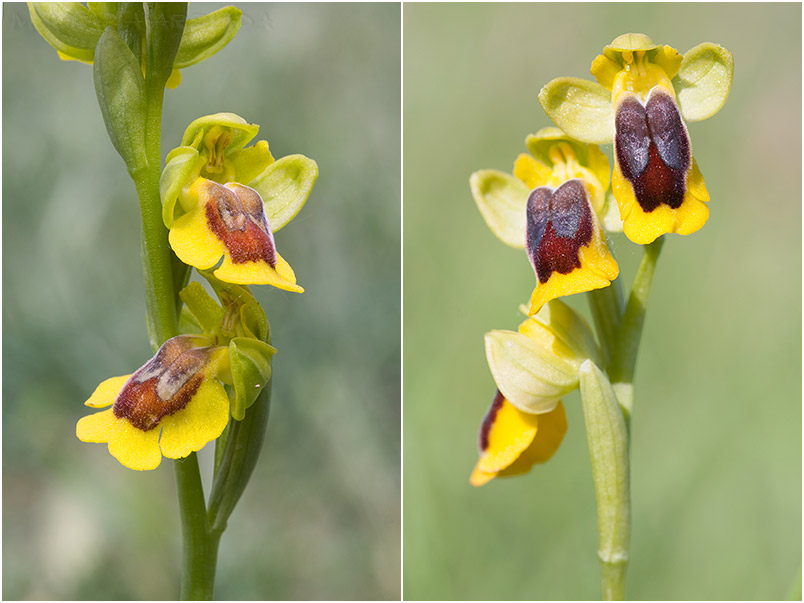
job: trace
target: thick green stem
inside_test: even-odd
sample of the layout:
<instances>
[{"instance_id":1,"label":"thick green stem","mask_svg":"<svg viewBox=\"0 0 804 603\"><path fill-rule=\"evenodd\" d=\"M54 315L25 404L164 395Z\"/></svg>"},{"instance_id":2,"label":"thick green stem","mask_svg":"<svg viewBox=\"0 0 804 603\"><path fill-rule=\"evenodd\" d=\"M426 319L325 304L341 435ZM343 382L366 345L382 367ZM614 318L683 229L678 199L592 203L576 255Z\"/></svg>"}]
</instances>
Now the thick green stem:
<instances>
[{"instance_id":1,"label":"thick green stem","mask_svg":"<svg viewBox=\"0 0 804 603\"><path fill-rule=\"evenodd\" d=\"M203 490L196 454L192 453L186 458L174 462L182 525L182 550L181 600L212 600L213 593L217 555L221 531L211 531L207 521L207 514Z\"/></svg>"}]
</instances>

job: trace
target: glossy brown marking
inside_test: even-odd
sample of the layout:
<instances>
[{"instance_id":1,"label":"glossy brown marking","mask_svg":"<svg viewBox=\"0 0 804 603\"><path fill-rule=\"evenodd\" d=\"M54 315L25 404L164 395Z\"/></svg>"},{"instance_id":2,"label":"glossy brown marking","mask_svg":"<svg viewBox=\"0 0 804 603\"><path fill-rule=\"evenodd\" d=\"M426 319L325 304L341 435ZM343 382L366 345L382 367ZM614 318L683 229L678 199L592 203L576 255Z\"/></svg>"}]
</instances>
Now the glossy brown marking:
<instances>
[{"instance_id":1,"label":"glossy brown marking","mask_svg":"<svg viewBox=\"0 0 804 603\"><path fill-rule=\"evenodd\" d=\"M503 394L498 389L492 404L483 420L479 434L479 444L480 452L485 452L489 446L489 436L497 414L502 407L504 400Z\"/></svg>"},{"instance_id":2,"label":"glossy brown marking","mask_svg":"<svg viewBox=\"0 0 804 603\"><path fill-rule=\"evenodd\" d=\"M566 182L553 192L549 187L538 187L531 192L527 205L527 251L540 283L546 283L554 272L568 274L580 266L579 249L591 242L593 227L591 209L586 189L581 180L575 179Z\"/></svg>"},{"instance_id":3,"label":"glossy brown marking","mask_svg":"<svg viewBox=\"0 0 804 603\"><path fill-rule=\"evenodd\" d=\"M655 89L651 93L645 107L634 97L625 98L617 110L615 145L618 162L623 175L632 185L636 199L643 211L650 213L662 203L675 209L681 206L686 191L685 180L691 162L689 138L675 102L668 94Z\"/></svg>"},{"instance_id":4,"label":"glossy brown marking","mask_svg":"<svg viewBox=\"0 0 804 603\"><path fill-rule=\"evenodd\" d=\"M128 380L119 394L113 406L113 412L116 418L127 418L135 427L144 431L148 431L156 427L164 416L171 415L186 407L202 383L204 375L200 372L209 360L209 348L193 348L191 340L183 337L177 337L166 342L153 358Z\"/></svg>"},{"instance_id":5,"label":"glossy brown marking","mask_svg":"<svg viewBox=\"0 0 804 603\"><path fill-rule=\"evenodd\" d=\"M205 207L207 221L212 232L226 247L234 264L264 261L274 268L276 264L276 253L273 235L264 212L264 205L258 193L249 187L233 184L223 186L210 181L208 190L210 194Z\"/></svg>"}]
</instances>

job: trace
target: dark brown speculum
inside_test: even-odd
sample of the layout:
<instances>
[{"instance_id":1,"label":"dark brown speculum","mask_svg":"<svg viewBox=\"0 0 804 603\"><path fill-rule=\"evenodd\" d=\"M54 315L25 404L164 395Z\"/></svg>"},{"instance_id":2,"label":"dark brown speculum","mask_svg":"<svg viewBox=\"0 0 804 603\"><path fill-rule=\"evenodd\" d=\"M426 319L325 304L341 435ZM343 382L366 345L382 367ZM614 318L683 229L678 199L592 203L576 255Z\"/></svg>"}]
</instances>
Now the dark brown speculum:
<instances>
[{"instance_id":1,"label":"dark brown speculum","mask_svg":"<svg viewBox=\"0 0 804 603\"><path fill-rule=\"evenodd\" d=\"M620 103L616 115L615 153L622 174L631 183L637 201L644 212L649 213L663 203L674 209L681 206L686 190L686 177L691 161L689 137L675 102L671 96L657 88L653 88L645 106L635 97L629 96Z\"/></svg>"},{"instance_id":2,"label":"dark brown speculum","mask_svg":"<svg viewBox=\"0 0 804 603\"><path fill-rule=\"evenodd\" d=\"M591 242L593 225L590 202L587 191L582 181L577 178L565 182L554 191L549 186L539 187L531 191L527 204L527 251L540 283L546 283L554 272L568 274L581 266L579 251L582 246L587 246Z\"/></svg>"},{"instance_id":3,"label":"dark brown speculum","mask_svg":"<svg viewBox=\"0 0 804 603\"><path fill-rule=\"evenodd\" d=\"M194 348L189 338L180 336L167 341L153 358L130 377L120 392L113 406L113 413L118 418L127 418L133 426L144 431L148 431L156 427L165 416L172 415L185 407L196 393L204 378L202 371L209 359L209 348Z\"/></svg>"}]
</instances>

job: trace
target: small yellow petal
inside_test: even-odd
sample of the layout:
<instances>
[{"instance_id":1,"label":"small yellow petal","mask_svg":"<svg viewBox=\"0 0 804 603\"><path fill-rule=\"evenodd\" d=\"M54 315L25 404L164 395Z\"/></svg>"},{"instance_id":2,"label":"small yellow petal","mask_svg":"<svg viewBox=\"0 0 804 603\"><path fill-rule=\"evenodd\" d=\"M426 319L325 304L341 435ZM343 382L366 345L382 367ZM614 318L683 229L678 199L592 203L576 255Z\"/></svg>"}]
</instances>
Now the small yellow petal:
<instances>
[{"instance_id":1,"label":"small yellow petal","mask_svg":"<svg viewBox=\"0 0 804 603\"><path fill-rule=\"evenodd\" d=\"M602 86L611 91L616 77L622 68L617 62L601 54L596 57L591 66L590 72Z\"/></svg>"}]
</instances>

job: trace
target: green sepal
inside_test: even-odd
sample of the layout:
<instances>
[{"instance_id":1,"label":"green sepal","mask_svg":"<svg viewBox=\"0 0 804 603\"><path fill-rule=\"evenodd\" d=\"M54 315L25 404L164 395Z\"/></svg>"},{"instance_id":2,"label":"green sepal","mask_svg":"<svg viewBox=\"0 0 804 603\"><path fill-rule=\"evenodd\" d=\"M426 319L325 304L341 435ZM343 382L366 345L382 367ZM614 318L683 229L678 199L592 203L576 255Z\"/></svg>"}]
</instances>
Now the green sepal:
<instances>
[{"instance_id":1,"label":"green sepal","mask_svg":"<svg viewBox=\"0 0 804 603\"><path fill-rule=\"evenodd\" d=\"M582 142L597 144L608 144L612 142L614 133L614 114L610 91L596 82L570 77L562 77L553 80L543 87L539 94L539 100L546 113L556 125L570 136Z\"/></svg>"},{"instance_id":2,"label":"green sepal","mask_svg":"<svg viewBox=\"0 0 804 603\"><path fill-rule=\"evenodd\" d=\"M232 134L232 138L226 148L225 154L229 154L242 148L259 133L259 125L250 123L238 115L231 113L218 113L195 119L185 130L182 140L182 145L198 147L203 144L203 138L207 131L216 126L229 129Z\"/></svg>"},{"instance_id":3,"label":"green sepal","mask_svg":"<svg viewBox=\"0 0 804 603\"><path fill-rule=\"evenodd\" d=\"M526 185L520 180L512 175L496 170L487 169L474 172L470 178L470 186L473 197L481 214L492 231L501 241L510 246L519 249L524 249L526 241L526 208L529 191Z\"/></svg>"},{"instance_id":4,"label":"green sepal","mask_svg":"<svg viewBox=\"0 0 804 603\"><path fill-rule=\"evenodd\" d=\"M257 191L263 199L265 207L265 214L274 233L279 230L296 216L307 200L318 177L318 167L315 161L304 156L296 154L283 157L273 163L258 177L249 183L249 186Z\"/></svg>"},{"instance_id":5,"label":"green sepal","mask_svg":"<svg viewBox=\"0 0 804 603\"><path fill-rule=\"evenodd\" d=\"M624 416L608 379L593 362L587 360L580 367L580 387L597 503L599 538L598 554L602 563L610 564L627 564L630 535L630 494L629 489L628 432Z\"/></svg>"},{"instance_id":6,"label":"green sepal","mask_svg":"<svg viewBox=\"0 0 804 603\"><path fill-rule=\"evenodd\" d=\"M28 4L32 23L39 34L52 46L66 57L90 63L94 57L95 48L102 34L105 23L92 11L78 2L32 2Z\"/></svg>"},{"instance_id":7,"label":"green sepal","mask_svg":"<svg viewBox=\"0 0 804 603\"><path fill-rule=\"evenodd\" d=\"M153 85L163 89L173 70L174 60L181 41L186 19L187 9L187 2L155 2L143 4L146 24L146 77L153 80Z\"/></svg>"},{"instance_id":8,"label":"green sepal","mask_svg":"<svg viewBox=\"0 0 804 603\"><path fill-rule=\"evenodd\" d=\"M235 420L240 421L244 419L246 410L253 404L262 390L270 379L272 374L271 359L277 350L272 346L256 339L241 337L231 339L229 346L232 379L235 392L235 397L231 404L231 414Z\"/></svg>"},{"instance_id":9,"label":"green sepal","mask_svg":"<svg viewBox=\"0 0 804 603\"><path fill-rule=\"evenodd\" d=\"M180 297L180 293L188 284L192 269L192 267L184 263L173 253L170 253L173 279L174 298L176 305L176 309L177 315L181 312L183 303Z\"/></svg>"},{"instance_id":10,"label":"green sepal","mask_svg":"<svg viewBox=\"0 0 804 603\"><path fill-rule=\"evenodd\" d=\"M496 384L507 400L513 405L524 412L538 414L549 412L554 409L560 399L578 387L578 363L563 357L519 333L510 331L492 331L485 336L487 362Z\"/></svg>"},{"instance_id":11,"label":"green sepal","mask_svg":"<svg viewBox=\"0 0 804 603\"><path fill-rule=\"evenodd\" d=\"M143 75L140 64L115 30L107 26L96 47L93 67L95 88L98 101L107 131L114 146L125 162L130 173L147 166L145 143L146 104Z\"/></svg>"},{"instance_id":12,"label":"green sepal","mask_svg":"<svg viewBox=\"0 0 804 603\"><path fill-rule=\"evenodd\" d=\"M175 207L180 195L181 190L193 182L200 174L204 161L195 148L188 146L182 146L175 149L169 153L166 159L166 165L160 177L160 194L162 202L162 209L163 221L166 227L171 228L175 218Z\"/></svg>"},{"instance_id":13,"label":"green sepal","mask_svg":"<svg viewBox=\"0 0 804 603\"><path fill-rule=\"evenodd\" d=\"M195 281L188 284L179 294L182 301L195 318L205 333L210 334L215 334L220 330L222 322L224 318L224 311L218 303L209 295L201 284Z\"/></svg>"},{"instance_id":14,"label":"green sepal","mask_svg":"<svg viewBox=\"0 0 804 603\"><path fill-rule=\"evenodd\" d=\"M269 415L271 392L271 381L269 381L255 402L246 413L243 421L230 421L224 433L226 438L216 444L215 472L209 498L208 516L211 530L219 533L225 530L227 520L241 496L255 468L263 443Z\"/></svg>"},{"instance_id":15,"label":"green sepal","mask_svg":"<svg viewBox=\"0 0 804 603\"><path fill-rule=\"evenodd\" d=\"M685 53L678 73L673 80L681 113L686 121L694 122L709 118L719 111L727 100L733 80L733 56L728 50L716 44L706 42L696 46Z\"/></svg>"},{"instance_id":16,"label":"green sepal","mask_svg":"<svg viewBox=\"0 0 804 603\"><path fill-rule=\"evenodd\" d=\"M191 19L187 21L175 61L175 68L185 68L211 57L227 45L234 37L240 28L242 19L242 11L232 6L227 6L206 15Z\"/></svg>"}]
</instances>

